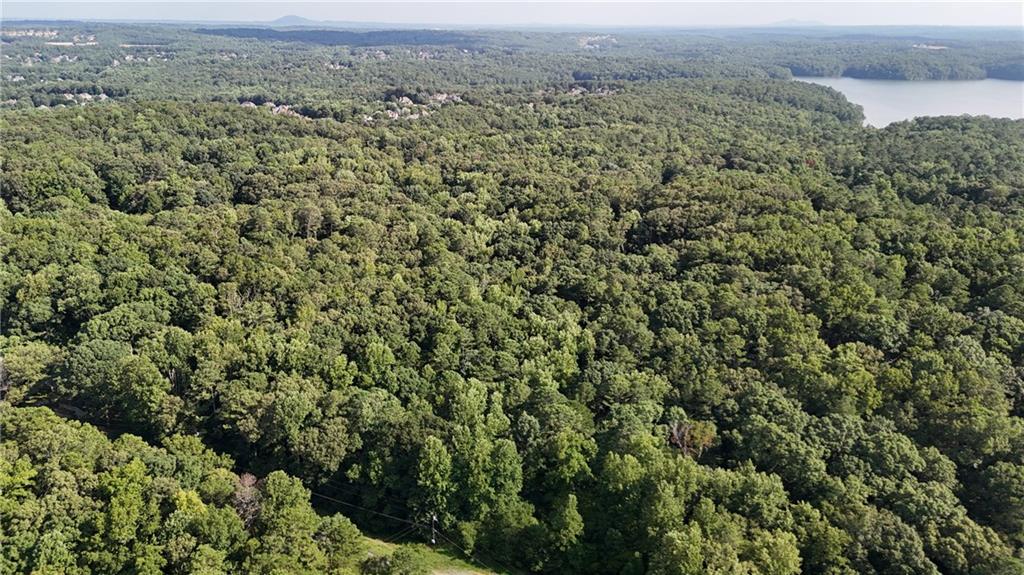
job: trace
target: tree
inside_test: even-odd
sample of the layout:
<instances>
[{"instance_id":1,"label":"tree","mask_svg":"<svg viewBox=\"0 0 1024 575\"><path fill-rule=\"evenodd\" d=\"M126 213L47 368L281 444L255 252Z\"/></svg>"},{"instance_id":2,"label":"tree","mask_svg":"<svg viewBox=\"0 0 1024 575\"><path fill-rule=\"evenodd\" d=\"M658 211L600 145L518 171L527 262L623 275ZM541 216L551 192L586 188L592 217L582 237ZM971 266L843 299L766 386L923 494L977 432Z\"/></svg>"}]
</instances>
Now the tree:
<instances>
[{"instance_id":1,"label":"tree","mask_svg":"<svg viewBox=\"0 0 1024 575\"><path fill-rule=\"evenodd\" d=\"M416 466L416 495L411 503L414 509L423 520L431 520L435 515L443 526L451 521L451 515L449 511L449 499L454 487L451 481L452 467L452 460L443 442L436 437L432 436L426 438L420 450Z\"/></svg>"},{"instance_id":2,"label":"tree","mask_svg":"<svg viewBox=\"0 0 1024 575\"><path fill-rule=\"evenodd\" d=\"M336 570L343 566L355 563L362 553L365 547L362 535L356 526L347 518L339 514L335 514L321 520L316 533L316 539L320 547L326 554L329 568Z\"/></svg>"},{"instance_id":3,"label":"tree","mask_svg":"<svg viewBox=\"0 0 1024 575\"><path fill-rule=\"evenodd\" d=\"M273 573L283 569L299 573L320 573L327 567L326 553L317 545L315 537L320 521L309 504L309 491L303 487L300 481L276 470L266 477L259 486L260 506L253 527L259 538L259 546L245 563L244 568L251 573Z\"/></svg>"}]
</instances>

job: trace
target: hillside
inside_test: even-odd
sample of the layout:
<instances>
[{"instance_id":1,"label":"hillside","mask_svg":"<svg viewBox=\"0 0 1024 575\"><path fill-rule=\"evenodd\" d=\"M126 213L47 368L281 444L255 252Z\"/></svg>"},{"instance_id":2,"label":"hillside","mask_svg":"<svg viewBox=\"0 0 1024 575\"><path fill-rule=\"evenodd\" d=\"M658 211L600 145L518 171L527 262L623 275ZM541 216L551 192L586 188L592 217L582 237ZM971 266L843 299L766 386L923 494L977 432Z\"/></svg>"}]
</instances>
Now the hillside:
<instances>
[{"instance_id":1,"label":"hillside","mask_svg":"<svg viewBox=\"0 0 1024 575\"><path fill-rule=\"evenodd\" d=\"M379 47L199 34L185 28L100 25L58 33L96 45L38 48L50 36L11 40L24 81L5 80L0 146L0 350L0 573L344 574L519 573L1006 575L1024 571L1024 123L975 116L920 118L879 129L861 126L862 111L831 89L789 80L756 51L762 40L582 36L557 33L473 33L477 48L398 44ZM864 56L860 40L802 38L798 53ZM975 64L998 50L982 41L969 49ZM718 42L742 48L723 61Z\"/></svg>"}]
</instances>

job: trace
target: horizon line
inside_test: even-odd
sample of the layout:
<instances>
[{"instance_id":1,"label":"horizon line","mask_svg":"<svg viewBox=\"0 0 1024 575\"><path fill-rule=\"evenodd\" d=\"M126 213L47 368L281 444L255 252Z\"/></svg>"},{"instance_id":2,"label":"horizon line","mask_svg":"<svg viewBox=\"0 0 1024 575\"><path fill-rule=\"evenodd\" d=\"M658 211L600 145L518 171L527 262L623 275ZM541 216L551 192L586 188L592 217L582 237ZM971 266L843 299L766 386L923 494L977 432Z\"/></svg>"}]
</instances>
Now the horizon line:
<instances>
[{"instance_id":1,"label":"horizon line","mask_svg":"<svg viewBox=\"0 0 1024 575\"><path fill-rule=\"evenodd\" d=\"M316 20L292 14L269 20L180 19L92 18L5 18L0 13L0 24L7 22L72 23L126 23L155 24L232 24L265 25L279 23L277 27L304 28L314 28L318 25L337 24L411 26L419 26L463 28L496 28L510 29L548 27L567 27L601 29L658 29L677 30L718 28L722 29L776 28L791 29L854 28L961 28L986 29L1019 29L1024 31L1024 24L917 24L911 23L889 24L865 24L789 23L783 21L760 24L698 24L685 26L677 25L642 24L591 24L566 22L501 24L493 23L458 24L449 22L410 22L363 20ZM279 22L291 18L297 18L309 23L289 24Z\"/></svg>"}]
</instances>

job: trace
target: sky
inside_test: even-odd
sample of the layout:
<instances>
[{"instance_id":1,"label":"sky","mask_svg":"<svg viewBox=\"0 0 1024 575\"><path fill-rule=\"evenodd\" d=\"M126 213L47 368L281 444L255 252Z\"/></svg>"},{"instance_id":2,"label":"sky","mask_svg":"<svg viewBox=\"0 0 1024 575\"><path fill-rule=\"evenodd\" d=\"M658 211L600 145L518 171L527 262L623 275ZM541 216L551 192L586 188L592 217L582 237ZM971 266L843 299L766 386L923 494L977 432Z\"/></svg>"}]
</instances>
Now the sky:
<instances>
[{"instance_id":1,"label":"sky","mask_svg":"<svg viewBox=\"0 0 1024 575\"><path fill-rule=\"evenodd\" d=\"M1024 3L1020 0L1001 2L783 2L749 1L700 2L590 1L564 2L427 2L423 1L341 2L276 1L272 2L160 2L136 1L108 2L73 1L50 2L36 0L31 2L0 1L0 16L4 19L171 20L204 21L270 21L286 15L295 15L314 20L407 24L477 26L649 26L672 27L710 26L758 26L793 20L828 25L915 25L1024 26Z\"/></svg>"}]
</instances>

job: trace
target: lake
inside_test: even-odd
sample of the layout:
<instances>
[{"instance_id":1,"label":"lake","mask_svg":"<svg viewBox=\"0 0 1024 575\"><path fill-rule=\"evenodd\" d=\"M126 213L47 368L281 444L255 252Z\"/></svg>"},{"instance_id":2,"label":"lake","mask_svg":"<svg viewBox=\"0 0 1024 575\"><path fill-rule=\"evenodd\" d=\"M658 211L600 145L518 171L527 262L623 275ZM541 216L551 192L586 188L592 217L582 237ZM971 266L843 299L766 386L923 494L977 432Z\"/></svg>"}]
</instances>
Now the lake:
<instances>
[{"instance_id":1,"label":"lake","mask_svg":"<svg viewBox=\"0 0 1024 575\"><path fill-rule=\"evenodd\" d=\"M876 80L847 78L795 77L796 80L828 86L842 93L850 101L863 107L867 125L882 127L890 123L922 116L958 115L967 114L1020 119L1024 117L1024 82L994 79L953 81L918 81Z\"/></svg>"}]
</instances>

